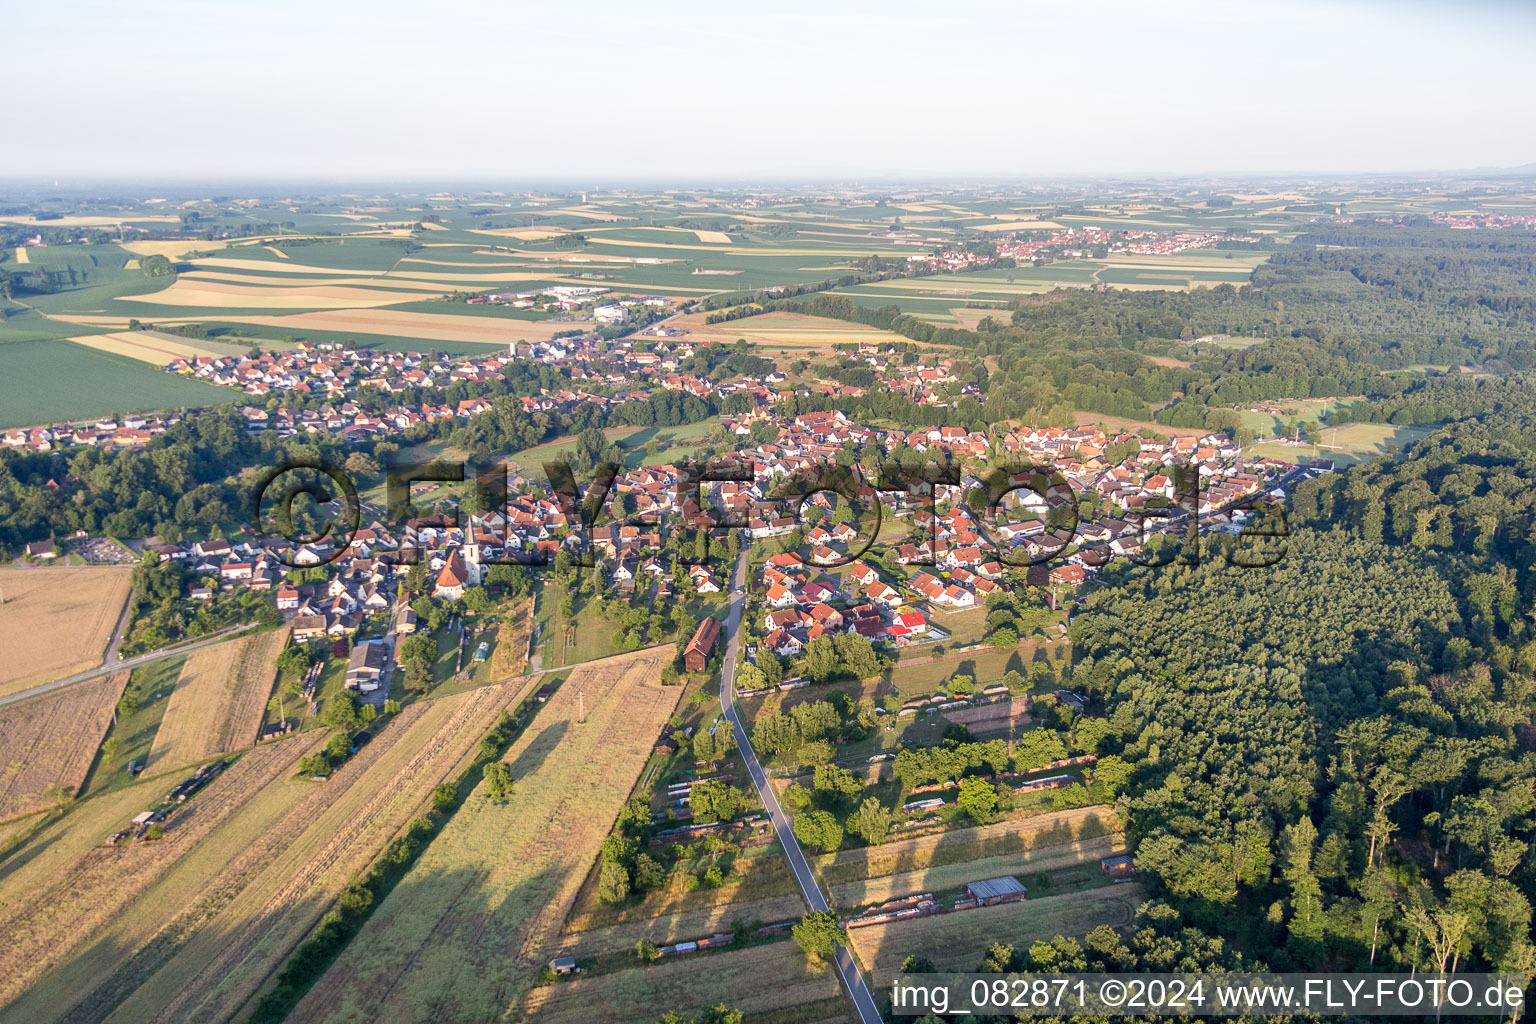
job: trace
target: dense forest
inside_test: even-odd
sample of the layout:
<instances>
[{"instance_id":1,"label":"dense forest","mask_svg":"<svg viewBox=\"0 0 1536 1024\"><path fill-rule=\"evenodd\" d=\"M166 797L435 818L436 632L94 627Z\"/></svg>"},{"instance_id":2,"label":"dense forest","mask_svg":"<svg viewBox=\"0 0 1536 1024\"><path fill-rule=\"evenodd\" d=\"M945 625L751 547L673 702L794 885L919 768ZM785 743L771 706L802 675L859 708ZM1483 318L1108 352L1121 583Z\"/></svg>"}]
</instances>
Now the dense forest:
<instances>
[{"instance_id":1,"label":"dense forest","mask_svg":"<svg viewBox=\"0 0 1536 1024\"><path fill-rule=\"evenodd\" d=\"M1530 852L1536 818L1535 639L1532 634L1532 504L1528 484L1536 467L1536 409L1526 405L1453 424L1416 445L1400 462L1383 460L1304 484L1294 498L1288 556L1275 567L1247 570L1216 560L1141 572L1092 596L1072 627L1079 655L1073 681L1102 701L1111 730L1103 747L1132 764L1131 786L1121 799L1141 866L1182 921L1277 969L1486 969L1536 973L1530 930L1536 871Z\"/></svg>"}]
</instances>

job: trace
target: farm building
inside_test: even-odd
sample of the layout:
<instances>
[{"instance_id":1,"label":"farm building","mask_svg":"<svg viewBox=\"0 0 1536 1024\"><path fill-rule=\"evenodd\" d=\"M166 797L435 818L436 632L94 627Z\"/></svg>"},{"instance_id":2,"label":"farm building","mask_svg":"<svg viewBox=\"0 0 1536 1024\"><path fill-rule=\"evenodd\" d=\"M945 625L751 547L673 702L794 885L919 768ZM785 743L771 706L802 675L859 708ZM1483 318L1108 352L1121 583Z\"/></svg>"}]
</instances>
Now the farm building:
<instances>
[{"instance_id":1,"label":"farm building","mask_svg":"<svg viewBox=\"0 0 1536 1024\"><path fill-rule=\"evenodd\" d=\"M1129 877L1135 873L1134 861L1130 855L1121 855L1101 859L1101 868L1104 873L1112 877Z\"/></svg>"},{"instance_id":2,"label":"farm building","mask_svg":"<svg viewBox=\"0 0 1536 1024\"><path fill-rule=\"evenodd\" d=\"M685 668L690 672L702 672L706 667L714 645L720 631L720 621L712 617L706 617L699 625L684 652Z\"/></svg>"},{"instance_id":3,"label":"farm building","mask_svg":"<svg viewBox=\"0 0 1536 1024\"><path fill-rule=\"evenodd\" d=\"M984 906L1018 901L1024 899L1027 893L1026 887L1013 876L1003 876L995 878L969 883L966 887L971 897Z\"/></svg>"},{"instance_id":4,"label":"farm building","mask_svg":"<svg viewBox=\"0 0 1536 1024\"><path fill-rule=\"evenodd\" d=\"M550 970L557 974L563 975L573 973L576 967L576 963L574 958L569 956L563 956L552 959L549 963Z\"/></svg>"}]
</instances>

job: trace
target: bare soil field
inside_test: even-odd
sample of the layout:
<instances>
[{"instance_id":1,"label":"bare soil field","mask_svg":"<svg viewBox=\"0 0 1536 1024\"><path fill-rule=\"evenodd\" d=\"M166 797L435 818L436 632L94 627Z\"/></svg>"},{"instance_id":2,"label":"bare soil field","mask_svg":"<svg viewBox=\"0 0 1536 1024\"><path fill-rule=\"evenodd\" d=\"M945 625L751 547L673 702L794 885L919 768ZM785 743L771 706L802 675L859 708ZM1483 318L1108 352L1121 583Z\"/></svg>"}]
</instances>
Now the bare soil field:
<instances>
[{"instance_id":1,"label":"bare soil field","mask_svg":"<svg viewBox=\"0 0 1536 1024\"><path fill-rule=\"evenodd\" d=\"M0 696L10 695L36 684L101 665L103 651L126 601L131 583L131 570L124 568L81 568L77 569L0 569L0 588L6 597L0 608L0 648L6 655L0 662Z\"/></svg>"},{"instance_id":2,"label":"bare soil field","mask_svg":"<svg viewBox=\"0 0 1536 1024\"><path fill-rule=\"evenodd\" d=\"M350 878L366 870L381 849L427 806L434 786L463 770L498 713L529 692L526 685L488 688L411 706L323 784L293 776L297 758L325 743L323 732L259 747L253 754L286 747L288 763L279 779L260 790L223 835L205 842L175 875L168 875L99 936L90 947L27 994L23 1003L37 1010L28 1020L111 1021L225 1021L238 1019L254 993L306 935Z\"/></svg>"},{"instance_id":3,"label":"bare soil field","mask_svg":"<svg viewBox=\"0 0 1536 1024\"><path fill-rule=\"evenodd\" d=\"M113 718L114 708L126 685L129 673L124 672L79 684L52 693L0 709L0 821L41 810L53 805L51 789L73 798L85 780L97 750Z\"/></svg>"},{"instance_id":4,"label":"bare soil field","mask_svg":"<svg viewBox=\"0 0 1536 1024\"><path fill-rule=\"evenodd\" d=\"M196 652L188 657L166 706L165 713L147 759L147 770L156 771L193 763L255 743L276 674L276 658L287 642L286 628L245 637Z\"/></svg>"},{"instance_id":5,"label":"bare soil field","mask_svg":"<svg viewBox=\"0 0 1536 1024\"><path fill-rule=\"evenodd\" d=\"M851 942L861 962L877 980L889 980L907 955L920 954L930 958L938 970L975 970L988 946L995 942L1028 945L1060 934L1079 937L1101 925L1120 927L1131 924L1137 907L1147 898L1144 890L1135 883L1123 883L1077 893L1031 899L1019 902L854 929L850 933Z\"/></svg>"},{"instance_id":6,"label":"bare soil field","mask_svg":"<svg viewBox=\"0 0 1536 1024\"><path fill-rule=\"evenodd\" d=\"M583 666L572 673L504 757L514 777L514 793L503 802L492 802L483 786L472 794L294 1012L294 1019L308 1021L377 1021L496 1020L517 1007L557 942L556 933L659 734L678 703L683 687L661 687L660 671L671 650L645 650ZM584 1020L593 1019L589 1002Z\"/></svg>"},{"instance_id":7,"label":"bare soil field","mask_svg":"<svg viewBox=\"0 0 1536 1024\"><path fill-rule=\"evenodd\" d=\"M690 963L687 957L614 973L566 981L532 989L520 1010L537 1024L588 1024L599 1019L608 1024L648 1024L668 1009L682 1008L686 1012L721 1001L750 1015L825 1000L837 1000L842 992L836 971L828 964L812 968L794 942L784 941L712 955Z\"/></svg>"}]
</instances>

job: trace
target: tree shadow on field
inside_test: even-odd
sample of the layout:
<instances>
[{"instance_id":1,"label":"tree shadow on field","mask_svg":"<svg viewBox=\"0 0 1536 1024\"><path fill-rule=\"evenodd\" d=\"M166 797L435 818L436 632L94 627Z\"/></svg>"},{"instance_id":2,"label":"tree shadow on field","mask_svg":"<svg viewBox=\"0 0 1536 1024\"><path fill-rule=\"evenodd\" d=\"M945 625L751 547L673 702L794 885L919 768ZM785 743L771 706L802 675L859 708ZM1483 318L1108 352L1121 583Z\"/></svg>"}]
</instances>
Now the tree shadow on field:
<instances>
[{"instance_id":1,"label":"tree shadow on field","mask_svg":"<svg viewBox=\"0 0 1536 1024\"><path fill-rule=\"evenodd\" d=\"M540 731L510 766L515 781L525 777L538 770L565 736L570 728L570 722L562 720L551 724Z\"/></svg>"}]
</instances>

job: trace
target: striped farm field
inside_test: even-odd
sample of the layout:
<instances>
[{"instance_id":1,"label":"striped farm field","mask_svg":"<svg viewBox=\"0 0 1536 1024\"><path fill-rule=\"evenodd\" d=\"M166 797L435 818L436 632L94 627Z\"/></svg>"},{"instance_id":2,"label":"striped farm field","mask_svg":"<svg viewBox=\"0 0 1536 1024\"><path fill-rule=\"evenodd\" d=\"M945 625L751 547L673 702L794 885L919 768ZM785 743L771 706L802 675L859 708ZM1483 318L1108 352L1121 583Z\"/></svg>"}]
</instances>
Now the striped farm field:
<instances>
[{"instance_id":1,"label":"striped farm field","mask_svg":"<svg viewBox=\"0 0 1536 1024\"><path fill-rule=\"evenodd\" d=\"M54 804L50 790L72 797L82 785L113 716L115 707L129 676L124 672L79 684L0 709L0 821L41 810Z\"/></svg>"},{"instance_id":2,"label":"striped farm field","mask_svg":"<svg viewBox=\"0 0 1536 1024\"><path fill-rule=\"evenodd\" d=\"M280 316L243 315L174 317L169 319L177 323L204 321L265 326L301 333L305 331L330 331L360 335L372 335L434 341L450 341L504 345L511 341L546 341L561 331L576 329L589 321L530 320L454 314L438 314L386 309L357 309L311 312Z\"/></svg>"},{"instance_id":3,"label":"striped farm field","mask_svg":"<svg viewBox=\"0 0 1536 1024\"><path fill-rule=\"evenodd\" d=\"M253 286L222 282L180 278L171 286L155 292L137 295L121 296L121 300L154 305L211 308L264 309L366 308L417 299L421 296L415 292L340 286L298 284L287 287Z\"/></svg>"},{"instance_id":4,"label":"striped farm field","mask_svg":"<svg viewBox=\"0 0 1536 1024\"><path fill-rule=\"evenodd\" d=\"M293 1012L293 1020L378 1022L523 1019L517 1009L558 940L558 930L657 739L677 705L683 687L660 685L661 667L672 656L669 648L640 651L588 664L574 670L505 755L514 779L514 791L504 802L491 801L483 785L471 795Z\"/></svg>"},{"instance_id":5,"label":"striped farm field","mask_svg":"<svg viewBox=\"0 0 1536 1024\"><path fill-rule=\"evenodd\" d=\"M72 343L159 366L164 366L178 359L206 356L207 352L190 344L139 331L125 331L107 334L79 336L69 339Z\"/></svg>"},{"instance_id":6,"label":"striped farm field","mask_svg":"<svg viewBox=\"0 0 1536 1024\"><path fill-rule=\"evenodd\" d=\"M286 643L287 629L244 637L198 651L187 658L167 706L147 760L147 771L160 771L193 763L255 743L276 673L276 659Z\"/></svg>"},{"instance_id":7,"label":"striped farm field","mask_svg":"<svg viewBox=\"0 0 1536 1024\"><path fill-rule=\"evenodd\" d=\"M100 665L105 647L128 596L132 571L125 568L90 568L64 569L0 569L0 590L5 596L0 613L0 697L11 694L39 683Z\"/></svg>"},{"instance_id":8,"label":"striped farm field","mask_svg":"<svg viewBox=\"0 0 1536 1024\"><path fill-rule=\"evenodd\" d=\"M250 792L249 801L227 827L208 837L125 912L93 934L91 944L39 982L0 1017L57 1022L244 1021L252 995L307 934L351 878L364 871L384 847L428 806L434 786L461 773L498 715L528 694L530 679L410 705L323 784L294 776L299 757L325 744L323 731L264 744L242 757L240 765L257 756L278 755L282 768L275 778Z\"/></svg>"},{"instance_id":9,"label":"striped farm field","mask_svg":"<svg viewBox=\"0 0 1536 1024\"><path fill-rule=\"evenodd\" d=\"M299 743L263 746L241 758L187 805L165 821L165 837L155 842L131 842L110 847L102 843L109 832L126 827L132 816L164 796L165 780L151 780L110 795L130 794L134 800L103 799L86 802L116 812L102 820L73 820L77 812L69 812L60 825L66 830L79 823L81 844L73 849L55 844L56 830L44 830L7 861L18 869L0 880L0 1006L0 1021L58 1019L80 1020L77 1016L54 1016L63 1007L49 1006L71 990L51 990L40 1007L31 1004L50 987L37 981L119 920L119 916L171 868L198 851L201 843L233 818L244 804L291 769ZM230 852L249 845L252 834L243 830L224 839ZM152 901L142 911L156 914L164 908ZM122 950L112 946L110 956L122 957ZM36 847L37 856L27 856L27 850Z\"/></svg>"},{"instance_id":10,"label":"striped farm field","mask_svg":"<svg viewBox=\"0 0 1536 1024\"><path fill-rule=\"evenodd\" d=\"M1069 894L1028 899L1024 901L864 927L850 930L851 943L863 965L878 979L890 980L908 955L921 955L930 959L938 970L974 971L990 945L999 942L1023 948L1058 934L1080 937L1099 926L1122 927L1131 924L1137 909L1148 895L1137 883L1122 883Z\"/></svg>"}]
</instances>

